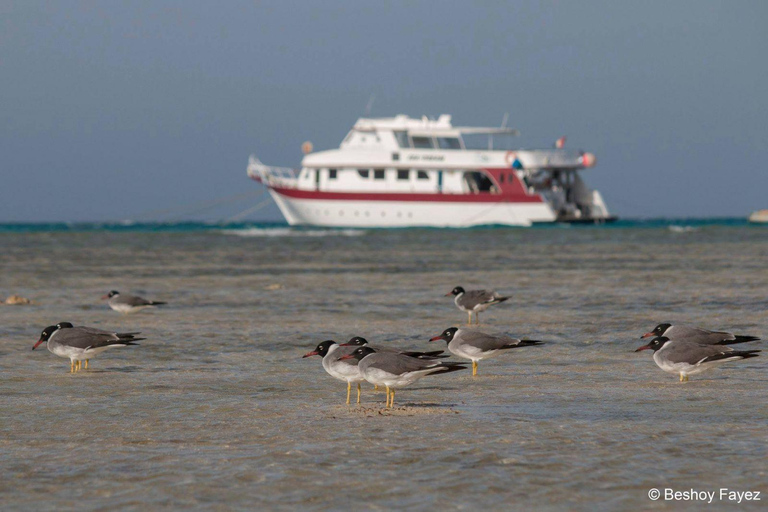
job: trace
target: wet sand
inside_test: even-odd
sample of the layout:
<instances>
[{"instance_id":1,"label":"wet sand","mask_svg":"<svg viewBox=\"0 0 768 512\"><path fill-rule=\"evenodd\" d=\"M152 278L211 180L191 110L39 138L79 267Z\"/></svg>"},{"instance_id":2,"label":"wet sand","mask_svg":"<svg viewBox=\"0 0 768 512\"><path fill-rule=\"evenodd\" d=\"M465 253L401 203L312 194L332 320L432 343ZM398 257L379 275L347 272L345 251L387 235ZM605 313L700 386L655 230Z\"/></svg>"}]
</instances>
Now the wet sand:
<instances>
[{"instance_id":1,"label":"wet sand","mask_svg":"<svg viewBox=\"0 0 768 512\"><path fill-rule=\"evenodd\" d=\"M768 337L768 229L712 226L692 231L654 229L516 229L303 232L296 236L267 236L264 231L161 233L35 233L2 235L0 295L19 294L36 302L26 306L0 306L0 410L0 492L5 510L197 508L201 509L393 509L524 510L699 509L702 503L650 501L648 489L762 491L763 501L738 505L739 509L758 509L768 497L767 357L729 363L682 384L655 366L648 352L634 354L641 334L666 320ZM324 374L318 358L300 358L320 341L360 335L378 343L423 350L445 348L427 339L467 319L444 294L456 286L494 288L512 298L481 315L482 330L545 340L546 345L517 349L480 363L478 378L468 371L428 377L396 394L395 410L383 410L384 394L364 383L362 406L345 406L346 385ZM44 326L62 321L118 330L140 330L148 338L137 347L114 348L91 361L91 369L70 376L68 362L44 350L30 350ZM98 298L111 289L142 294L170 305L128 316L111 311Z\"/></svg>"}]
</instances>

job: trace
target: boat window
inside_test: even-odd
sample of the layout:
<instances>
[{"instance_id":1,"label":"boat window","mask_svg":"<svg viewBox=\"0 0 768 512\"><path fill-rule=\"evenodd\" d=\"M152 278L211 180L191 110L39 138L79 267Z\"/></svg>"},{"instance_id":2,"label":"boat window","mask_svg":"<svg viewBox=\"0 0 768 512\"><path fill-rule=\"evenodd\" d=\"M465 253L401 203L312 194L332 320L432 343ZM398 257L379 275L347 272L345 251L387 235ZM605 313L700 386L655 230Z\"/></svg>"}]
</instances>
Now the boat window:
<instances>
[{"instance_id":1,"label":"boat window","mask_svg":"<svg viewBox=\"0 0 768 512\"><path fill-rule=\"evenodd\" d=\"M429 149L434 148L433 141L432 137L416 136L412 136L413 148L425 149Z\"/></svg>"},{"instance_id":2,"label":"boat window","mask_svg":"<svg viewBox=\"0 0 768 512\"><path fill-rule=\"evenodd\" d=\"M417 173L417 179L422 180L428 180L429 178L429 176L427 172L422 170L418 170Z\"/></svg>"},{"instance_id":3,"label":"boat window","mask_svg":"<svg viewBox=\"0 0 768 512\"><path fill-rule=\"evenodd\" d=\"M505 178L505 174L503 173L501 173L499 177L499 181L500 183L504 183Z\"/></svg>"},{"instance_id":4,"label":"boat window","mask_svg":"<svg viewBox=\"0 0 768 512\"><path fill-rule=\"evenodd\" d=\"M398 170L397 173L397 179L400 180L408 180L410 175L410 171L408 170Z\"/></svg>"},{"instance_id":5,"label":"boat window","mask_svg":"<svg viewBox=\"0 0 768 512\"><path fill-rule=\"evenodd\" d=\"M393 131L394 135L397 141L400 148L409 148L410 146L408 138L408 135L406 131Z\"/></svg>"},{"instance_id":6,"label":"boat window","mask_svg":"<svg viewBox=\"0 0 768 512\"><path fill-rule=\"evenodd\" d=\"M329 169L329 179L336 179L337 177L337 169Z\"/></svg>"},{"instance_id":7,"label":"boat window","mask_svg":"<svg viewBox=\"0 0 768 512\"><path fill-rule=\"evenodd\" d=\"M385 173L384 169L375 169L374 172L374 179L377 180L381 180L385 179Z\"/></svg>"},{"instance_id":8,"label":"boat window","mask_svg":"<svg viewBox=\"0 0 768 512\"><path fill-rule=\"evenodd\" d=\"M459 139L455 137L441 137L437 138L440 149L461 149L461 145Z\"/></svg>"},{"instance_id":9,"label":"boat window","mask_svg":"<svg viewBox=\"0 0 768 512\"><path fill-rule=\"evenodd\" d=\"M470 192L475 193L496 191L492 181L484 173L477 171L468 171L464 173L463 178L466 185Z\"/></svg>"},{"instance_id":10,"label":"boat window","mask_svg":"<svg viewBox=\"0 0 768 512\"><path fill-rule=\"evenodd\" d=\"M357 171L360 177L365 179L369 178L369 174L370 170L368 169L358 169Z\"/></svg>"}]
</instances>

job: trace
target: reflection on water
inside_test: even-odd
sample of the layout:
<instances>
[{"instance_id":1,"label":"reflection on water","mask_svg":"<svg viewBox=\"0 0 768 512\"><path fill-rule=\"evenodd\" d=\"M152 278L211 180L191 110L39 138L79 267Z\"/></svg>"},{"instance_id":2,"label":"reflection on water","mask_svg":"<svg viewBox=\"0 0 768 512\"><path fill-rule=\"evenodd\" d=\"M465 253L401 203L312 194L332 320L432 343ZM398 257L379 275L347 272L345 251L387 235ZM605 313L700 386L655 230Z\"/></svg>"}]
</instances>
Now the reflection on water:
<instances>
[{"instance_id":1,"label":"reflection on water","mask_svg":"<svg viewBox=\"0 0 768 512\"><path fill-rule=\"evenodd\" d=\"M765 291L768 287L768 231L744 227L701 226L683 235L664 226L605 229L514 229L363 231L233 236L219 229L151 233L110 231L2 233L0 290L34 299L36 306L0 307L0 365L2 369L0 459L3 506L12 509L191 507L348 508L366 503L372 508L558 509L649 508L649 488L762 490L766 494L766 356L726 365L681 384L657 368L647 353L634 354L640 335L664 319L767 336ZM495 288L512 298L481 315L486 330L548 341L542 346L512 351L481 363L478 378L460 372L426 378L397 394L395 412L381 412L385 394L364 385L362 408L344 406L346 386L323 373L319 358L300 358L319 341L362 335L372 341L425 350L438 348L426 340L466 318L444 294L455 286ZM68 362L44 350L29 350L44 326L64 320L105 328L139 330L148 338L138 346L111 350L90 361L92 369L70 376ZM149 295L170 305L127 317L111 311L98 298L111 288Z\"/></svg>"}]
</instances>

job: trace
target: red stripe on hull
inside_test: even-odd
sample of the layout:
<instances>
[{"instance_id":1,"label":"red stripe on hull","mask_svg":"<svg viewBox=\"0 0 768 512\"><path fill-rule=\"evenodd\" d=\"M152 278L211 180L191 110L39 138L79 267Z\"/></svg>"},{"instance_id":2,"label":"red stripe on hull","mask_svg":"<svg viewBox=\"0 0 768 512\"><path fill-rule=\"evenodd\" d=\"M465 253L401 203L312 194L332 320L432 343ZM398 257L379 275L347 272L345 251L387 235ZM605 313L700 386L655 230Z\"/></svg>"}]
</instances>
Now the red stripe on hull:
<instances>
[{"instance_id":1,"label":"red stripe on hull","mask_svg":"<svg viewBox=\"0 0 768 512\"><path fill-rule=\"evenodd\" d=\"M512 203L540 203L544 201L537 195L532 196L516 194L496 194L488 193L466 194L434 193L380 193L358 192L330 192L303 190L290 188L272 187L274 191L284 196L297 199L320 200L380 201L429 202L489 203L507 202Z\"/></svg>"}]
</instances>

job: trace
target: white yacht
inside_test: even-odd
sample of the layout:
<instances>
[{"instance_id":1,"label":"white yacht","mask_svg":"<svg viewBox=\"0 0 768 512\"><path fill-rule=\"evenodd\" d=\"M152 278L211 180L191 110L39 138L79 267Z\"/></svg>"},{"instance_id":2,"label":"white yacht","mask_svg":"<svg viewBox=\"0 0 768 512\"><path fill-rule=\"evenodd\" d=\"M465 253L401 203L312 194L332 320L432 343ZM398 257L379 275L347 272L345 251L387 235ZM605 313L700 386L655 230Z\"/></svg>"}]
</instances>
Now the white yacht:
<instances>
[{"instance_id":1,"label":"white yacht","mask_svg":"<svg viewBox=\"0 0 768 512\"><path fill-rule=\"evenodd\" d=\"M599 192L588 188L578 173L595 165L595 155L583 151L562 149L562 138L555 149L539 150L493 150L493 137L517 135L518 131L504 127L461 127L452 125L450 115L442 115L437 119L415 118L400 115L390 118L360 118L337 149L313 152L309 143L305 144L301 170L264 165L252 154L247 170L250 177L266 186L290 225L338 227L466 227L482 225L529 226L533 223L572 222L602 223L613 220ZM468 149L464 140L478 135L488 139L488 149Z\"/></svg>"}]
</instances>

